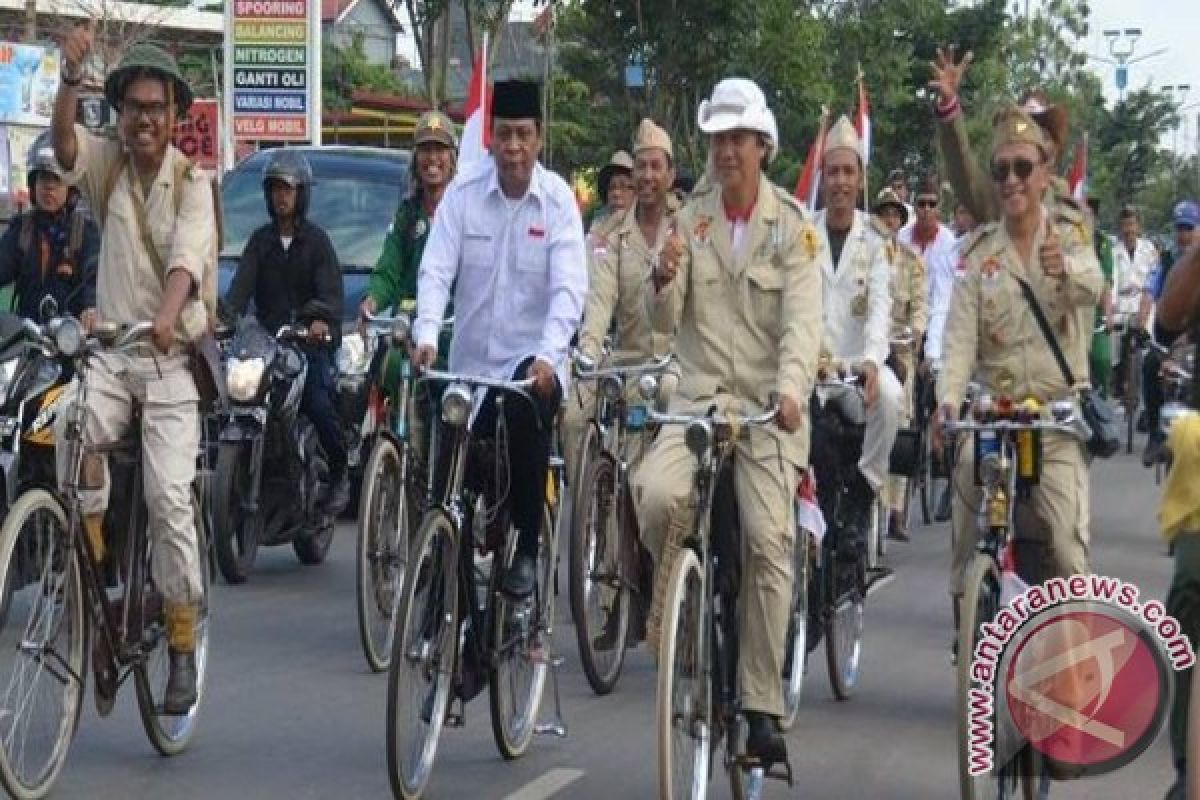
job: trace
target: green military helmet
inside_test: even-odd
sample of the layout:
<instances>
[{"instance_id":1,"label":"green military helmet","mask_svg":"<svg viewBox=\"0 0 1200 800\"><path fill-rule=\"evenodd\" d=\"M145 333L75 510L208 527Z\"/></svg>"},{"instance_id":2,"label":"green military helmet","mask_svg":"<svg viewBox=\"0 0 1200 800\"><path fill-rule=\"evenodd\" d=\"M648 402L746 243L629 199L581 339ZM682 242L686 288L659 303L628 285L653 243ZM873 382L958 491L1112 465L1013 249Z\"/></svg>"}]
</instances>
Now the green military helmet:
<instances>
[{"instance_id":1,"label":"green military helmet","mask_svg":"<svg viewBox=\"0 0 1200 800\"><path fill-rule=\"evenodd\" d=\"M175 59L167 52L158 46L146 43L132 45L125 53L116 68L107 76L105 83L105 96L111 106L119 112L124 93L129 82L136 76L146 73L150 73L169 80L173 85L174 99L180 116L185 115L193 100L193 91L184 79Z\"/></svg>"},{"instance_id":2,"label":"green military helmet","mask_svg":"<svg viewBox=\"0 0 1200 800\"><path fill-rule=\"evenodd\" d=\"M450 118L442 112L437 110L432 110L419 115L414 128L414 145L419 145L425 142L439 142L457 152L459 144L454 124Z\"/></svg>"}]
</instances>

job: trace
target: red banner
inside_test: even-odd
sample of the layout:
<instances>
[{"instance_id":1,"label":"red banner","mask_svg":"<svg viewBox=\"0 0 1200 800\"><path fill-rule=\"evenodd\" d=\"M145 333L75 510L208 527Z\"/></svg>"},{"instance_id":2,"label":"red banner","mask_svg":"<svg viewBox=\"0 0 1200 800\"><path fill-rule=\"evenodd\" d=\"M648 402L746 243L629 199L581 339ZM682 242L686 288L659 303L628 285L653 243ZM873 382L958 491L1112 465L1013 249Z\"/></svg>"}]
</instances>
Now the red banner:
<instances>
[{"instance_id":1,"label":"red banner","mask_svg":"<svg viewBox=\"0 0 1200 800\"><path fill-rule=\"evenodd\" d=\"M172 143L200 167L207 170L216 170L219 164L220 144L220 134L218 105L216 99L198 99L193 102L186 118L177 124Z\"/></svg>"}]
</instances>

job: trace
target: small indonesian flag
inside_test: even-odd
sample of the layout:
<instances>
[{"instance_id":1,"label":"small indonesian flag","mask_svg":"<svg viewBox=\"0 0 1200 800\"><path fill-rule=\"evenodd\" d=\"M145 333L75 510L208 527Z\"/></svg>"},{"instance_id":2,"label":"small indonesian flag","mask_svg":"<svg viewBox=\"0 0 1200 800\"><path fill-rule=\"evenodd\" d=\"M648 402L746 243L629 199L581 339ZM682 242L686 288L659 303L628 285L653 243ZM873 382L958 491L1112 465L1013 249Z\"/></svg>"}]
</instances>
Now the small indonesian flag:
<instances>
[{"instance_id":1,"label":"small indonesian flag","mask_svg":"<svg viewBox=\"0 0 1200 800\"><path fill-rule=\"evenodd\" d=\"M491 128L490 122L491 106L491 91L487 79L487 43L485 34L483 46L476 58L468 90L464 111L466 119L458 157L458 165L460 169L489 155Z\"/></svg>"}]
</instances>

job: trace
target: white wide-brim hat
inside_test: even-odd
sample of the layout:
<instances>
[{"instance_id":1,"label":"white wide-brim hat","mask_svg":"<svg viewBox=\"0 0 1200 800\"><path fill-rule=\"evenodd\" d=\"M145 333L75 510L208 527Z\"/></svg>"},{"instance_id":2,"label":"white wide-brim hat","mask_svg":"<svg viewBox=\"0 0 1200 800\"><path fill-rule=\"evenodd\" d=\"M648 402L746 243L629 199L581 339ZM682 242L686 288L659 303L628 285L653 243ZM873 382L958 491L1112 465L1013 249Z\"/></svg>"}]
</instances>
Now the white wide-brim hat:
<instances>
[{"instance_id":1,"label":"white wide-brim hat","mask_svg":"<svg viewBox=\"0 0 1200 800\"><path fill-rule=\"evenodd\" d=\"M753 81L740 78L731 78L720 81L714 88L711 98L702 101L698 113L698 126L702 132L709 135L736 130L751 130L764 135L768 140L768 161L773 160L779 149L779 141L777 125L774 115L768 107L764 93Z\"/></svg>"}]
</instances>

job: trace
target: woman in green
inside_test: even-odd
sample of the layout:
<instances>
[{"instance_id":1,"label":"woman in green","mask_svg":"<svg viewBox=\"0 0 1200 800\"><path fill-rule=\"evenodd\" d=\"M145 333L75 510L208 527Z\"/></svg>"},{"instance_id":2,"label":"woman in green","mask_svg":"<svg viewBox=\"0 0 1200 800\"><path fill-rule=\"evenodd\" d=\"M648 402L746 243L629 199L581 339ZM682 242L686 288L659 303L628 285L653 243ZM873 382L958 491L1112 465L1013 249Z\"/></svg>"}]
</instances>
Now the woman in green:
<instances>
[{"instance_id":1,"label":"woman in green","mask_svg":"<svg viewBox=\"0 0 1200 800\"><path fill-rule=\"evenodd\" d=\"M1092 385L1107 397L1111 388L1112 362L1111 337L1107 329L1112 310L1113 252L1110 238L1100 230L1098 223L1099 202L1095 197L1088 197L1088 205L1091 211L1095 252L1106 281L1106 288L1096 312L1096 320L1105 322L1105 330L1094 333L1089 357Z\"/></svg>"}]
</instances>

